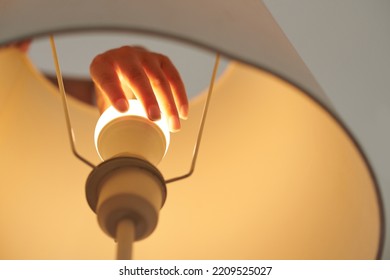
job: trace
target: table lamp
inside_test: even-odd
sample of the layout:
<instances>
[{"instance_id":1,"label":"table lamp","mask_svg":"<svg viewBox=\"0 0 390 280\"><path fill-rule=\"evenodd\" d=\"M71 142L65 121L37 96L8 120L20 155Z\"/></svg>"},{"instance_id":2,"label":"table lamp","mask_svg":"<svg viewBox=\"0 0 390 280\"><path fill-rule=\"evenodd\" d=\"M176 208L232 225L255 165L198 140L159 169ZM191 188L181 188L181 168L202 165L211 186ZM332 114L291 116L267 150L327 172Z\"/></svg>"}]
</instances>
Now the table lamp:
<instances>
[{"instance_id":1,"label":"table lamp","mask_svg":"<svg viewBox=\"0 0 390 280\"><path fill-rule=\"evenodd\" d=\"M182 44L221 54L233 62L215 84L195 170L189 178L166 184L167 196L159 215L156 229L145 239L134 244L134 259L375 259L381 256L384 234L383 205L374 172L357 141L337 114L317 83L261 1L104 1L79 1L72 4L64 1L31 1L15 0L2 7L0 14L0 44L4 45L19 40L64 32L85 32L99 29L127 32L139 32L175 40ZM0 189L1 259L109 259L114 257L115 247L111 238L98 228L95 215L85 200L84 187L91 168L73 156L69 148L58 89L43 76L20 51L8 48L0 50L0 142L2 182ZM195 143L207 93L202 93L190 103L190 115L180 132L171 136L169 149L159 165L155 159L151 165L161 174L160 181L187 170L191 159L191 143ZM68 101L76 135L80 152L86 158L96 160L93 128L99 117L95 109L76 100ZM155 149L165 154L164 145ZM157 133L163 144L167 138Z\"/></svg>"}]
</instances>

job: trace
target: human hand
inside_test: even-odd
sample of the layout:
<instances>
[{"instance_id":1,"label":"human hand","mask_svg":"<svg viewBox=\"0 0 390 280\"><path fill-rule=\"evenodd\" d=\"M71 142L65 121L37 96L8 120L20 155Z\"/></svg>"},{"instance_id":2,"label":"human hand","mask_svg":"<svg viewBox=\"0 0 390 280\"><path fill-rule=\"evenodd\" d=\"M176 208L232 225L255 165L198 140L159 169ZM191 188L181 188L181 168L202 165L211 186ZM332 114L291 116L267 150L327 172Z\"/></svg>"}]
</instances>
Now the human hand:
<instances>
[{"instance_id":1,"label":"human hand","mask_svg":"<svg viewBox=\"0 0 390 280\"><path fill-rule=\"evenodd\" d=\"M152 120L157 120L161 118L160 110L166 115L170 130L174 132L180 129L180 122L179 118L186 119L188 115L188 101L184 85L177 70L167 56L151 52L141 47L124 46L119 48L110 50L95 57L90 66L90 73L98 92L98 106L101 112L112 104L116 109L123 112L128 110L129 106L127 99L132 92L143 105L147 113L148 117Z\"/></svg>"},{"instance_id":2,"label":"human hand","mask_svg":"<svg viewBox=\"0 0 390 280\"><path fill-rule=\"evenodd\" d=\"M26 53L29 49L31 45L32 39L25 39L27 40L19 41L5 45L4 47L13 47L19 49L21 51Z\"/></svg>"}]
</instances>

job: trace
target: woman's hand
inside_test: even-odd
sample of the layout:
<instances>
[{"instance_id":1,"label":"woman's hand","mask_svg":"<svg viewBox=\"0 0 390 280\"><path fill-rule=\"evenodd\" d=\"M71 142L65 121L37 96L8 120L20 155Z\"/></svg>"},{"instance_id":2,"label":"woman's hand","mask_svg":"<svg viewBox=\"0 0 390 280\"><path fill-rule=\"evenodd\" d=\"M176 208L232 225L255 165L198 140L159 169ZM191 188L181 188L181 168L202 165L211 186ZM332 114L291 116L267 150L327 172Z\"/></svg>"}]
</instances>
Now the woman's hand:
<instances>
[{"instance_id":1,"label":"woman's hand","mask_svg":"<svg viewBox=\"0 0 390 280\"><path fill-rule=\"evenodd\" d=\"M9 47L13 47L19 49L21 51L26 53L29 49L31 45L32 39L25 39L27 40L19 41L5 45L4 47L9 48Z\"/></svg>"},{"instance_id":2,"label":"woman's hand","mask_svg":"<svg viewBox=\"0 0 390 280\"><path fill-rule=\"evenodd\" d=\"M122 112L128 110L129 106L127 99L134 93L138 100L143 104L148 116L152 120L157 120L161 118L160 110L167 116L169 127L172 132L176 131L180 129L180 122L179 118L186 119L188 115L188 101L184 85L180 76L177 70L167 56L151 52L141 47L124 46L119 48L110 50L95 57L90 66L90 74L96 86L98 94L98 108L102 111L112 104L116 109Z\"/></svg>"}]
</instances>

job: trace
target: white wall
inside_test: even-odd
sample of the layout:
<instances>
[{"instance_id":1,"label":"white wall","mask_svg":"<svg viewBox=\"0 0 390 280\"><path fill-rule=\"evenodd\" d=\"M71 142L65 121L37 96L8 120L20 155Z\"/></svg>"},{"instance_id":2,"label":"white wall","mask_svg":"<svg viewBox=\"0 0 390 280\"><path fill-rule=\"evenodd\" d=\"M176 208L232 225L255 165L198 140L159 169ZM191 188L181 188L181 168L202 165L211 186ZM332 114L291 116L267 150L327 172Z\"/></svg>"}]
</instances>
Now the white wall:
<instances>
[{"instance_id":1,"label":"white wall","mask_svg":"<svg viewBox=\"0 0 390 280\"><path fill-rule=\"evenodd\" d=\"M389 87L390 75L390 0L332 0L328 1L318 0L264 0L266 4L284 31L296 48L347 124L352 130L365 150L373 166L380 185L385 206L387 221L387 237L385 242L384 259L390 259L390 166L390 91Z\"/></svg>"}]
</instances>

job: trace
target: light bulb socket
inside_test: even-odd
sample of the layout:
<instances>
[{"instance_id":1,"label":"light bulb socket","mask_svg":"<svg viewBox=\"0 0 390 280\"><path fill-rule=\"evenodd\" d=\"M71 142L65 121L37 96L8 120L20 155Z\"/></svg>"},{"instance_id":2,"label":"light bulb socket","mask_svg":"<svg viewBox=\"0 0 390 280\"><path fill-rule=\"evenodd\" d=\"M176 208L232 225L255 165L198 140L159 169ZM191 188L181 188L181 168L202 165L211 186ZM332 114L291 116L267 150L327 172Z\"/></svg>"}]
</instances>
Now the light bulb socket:
<instances>
[{"instance_id":1,"label":"light bulb socket","mask_svg":"<svg viewBox=\"0 0 390 280\"><path fill-rule=\"evenodd\" d=\"M145 238L153 232L157 225L159 212L165 202L167 193L165 181L161 173L153 165L146 161L137 158L123 157L118 157L106 161L96 167L90 174L86 183L86 195L88 203L92 210L97 214L98 222L103 231L110 236L115 239L117 226L120 221L124 219L131 219L135 225L135 240L140 240Z\"/></svg>"},{"instance_id":2,"label":"light bulb socket","mask_svg":"<svg viewBox=\"0 0 390 280\"><path fill-rule=\"evenodd\" d=\"M118 111L112 106L107 109L100 117L96 125L95 132L95 145L99 155L103 161L115 157L135 157L146 160L155 165L159 163L166 153L169 145L170 135L168 125L164 116L158 121L153 121L149 120L141 103L137 100L129 100L130 107L128 111L123 113Z\"/></svg>"}]
</instances>

